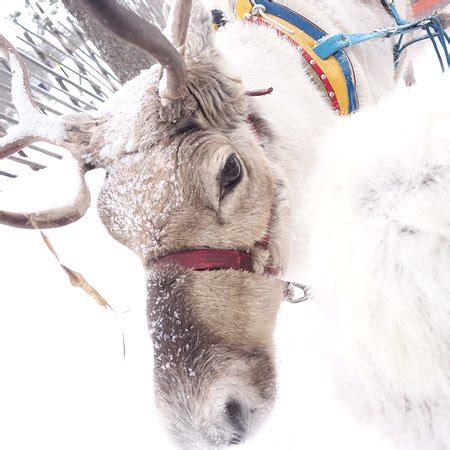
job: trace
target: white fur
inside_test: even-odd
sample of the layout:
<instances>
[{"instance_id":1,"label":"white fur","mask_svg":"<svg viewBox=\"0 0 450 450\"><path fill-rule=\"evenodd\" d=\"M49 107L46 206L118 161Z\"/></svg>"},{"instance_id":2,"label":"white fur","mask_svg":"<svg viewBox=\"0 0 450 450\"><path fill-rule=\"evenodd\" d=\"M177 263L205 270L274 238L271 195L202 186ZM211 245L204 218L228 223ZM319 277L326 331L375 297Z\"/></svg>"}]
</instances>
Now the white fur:
<instances>
[{"instance_id":1,"label":"white fur","mask_svg":"<svg viewBox=\"0 0 450 450\"><path fill-rule=\"evenodd\" d=\"M312 280L316 298L330 315L331 322L335 324L337 342L347 370L347 382L351 379L369 403L371 415L388 426L398 441L399 449L450 449L450 141L448 131L450 120L450 79L448 75L431 84L402 90L379 104L341 122L321 146L319 157L309 191L309 221Z\"/></svg>"}]
</instances>

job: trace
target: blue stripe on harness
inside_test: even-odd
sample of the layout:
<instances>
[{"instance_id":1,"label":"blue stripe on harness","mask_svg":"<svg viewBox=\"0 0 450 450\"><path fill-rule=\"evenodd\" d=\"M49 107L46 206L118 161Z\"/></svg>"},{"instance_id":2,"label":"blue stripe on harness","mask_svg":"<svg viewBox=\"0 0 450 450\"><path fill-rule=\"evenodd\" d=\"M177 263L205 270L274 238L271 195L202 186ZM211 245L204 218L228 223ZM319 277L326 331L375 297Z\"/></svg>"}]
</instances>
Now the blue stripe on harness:
<instances>
[{"instance_id":1,"label":"blue stripe on harness","mask_svg":"<svg viewBox=\"0 0 450 450\"><path fill-rule=\"evenodd\" d=\"M284 6L272 2L268 0L253 0L254 4L264 5L266 13L276 16L292 24L317 41L327 37L328 35L319 27L301 15ZM351 113L356 111L358 107L358 103L356 91L356 87L353 69L350 60L347 55L342 49L338 49L332 54L338 62L344 74L346 82L349 101L349 112ZM320 55L316 52L319 57L323 59Z\"/></svg>"},{"instance_id":2,"label":"blue stripe on harness","mask_svg":"<svg viewBox=\"0 0 450 450\"><path fill-rule=\"evenodd\" d=\"M395 4L394 0L386 0L385 3L388 9L395 20L396 26L385 28L381 28L368 33L363 33L347 34L341 33L331 36L323 36L313 49L320 58L325 59L340 52L344 49L356 44L379 38L390 38L394 36L400 36L399 40L394 46L394 62L397 66L402 51L410 45L425 39L430 39L432 43L443 72L450 66L450 55L448 47L450 39L436 16L427 16L420 20L412 22L408 22L402 18ZM424 37L414 38L406 44L402 44L402 36L419 29L425 30L427 34ZM441 46L442 55L438 48L438 42Z\"/></svg>"}]
</instances>

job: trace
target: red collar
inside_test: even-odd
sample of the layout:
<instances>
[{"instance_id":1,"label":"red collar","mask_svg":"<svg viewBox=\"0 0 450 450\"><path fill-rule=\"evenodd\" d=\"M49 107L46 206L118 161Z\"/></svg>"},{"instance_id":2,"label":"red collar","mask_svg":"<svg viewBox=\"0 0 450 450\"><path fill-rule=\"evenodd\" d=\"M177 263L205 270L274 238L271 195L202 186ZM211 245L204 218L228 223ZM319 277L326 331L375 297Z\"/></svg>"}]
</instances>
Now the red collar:
<instances>
[{"instance_id":1,"label":"red collar","mask_svg":"<svg viewBox=\"0 0 450 450\"><path fill-rule=\"evenodd\" d=\"M212 270L221 270L226 269L241 270L249 272L253 272L253 261L250 251L246 251L230 249L219 249L201 248L199 249L185 250L165 255L154 260L152 264L156 267L172 264L178 265L182 267L199 271ZM267 249L269 240L269 235L267 234L262 241L258 241L255 246L260 248ZM266 273L272 273L271 269L267 268Z\"/></svg>"},{"instance_id":2,"label":"red collar","mask_svg":"<svg viewBox=\"0 0 450 450\"><path fill-rule=\"evenodd\" d=\"M197 249L181 251L176 253L169 254L155 260L153 264L157 267L162 265L175 264L186 268L200 271L226 269L243 270L249 272L253 272L252 258L250 253L245 251L222 249L214 249L204 248L202 249Z\"/></svg>"}]
</instances>

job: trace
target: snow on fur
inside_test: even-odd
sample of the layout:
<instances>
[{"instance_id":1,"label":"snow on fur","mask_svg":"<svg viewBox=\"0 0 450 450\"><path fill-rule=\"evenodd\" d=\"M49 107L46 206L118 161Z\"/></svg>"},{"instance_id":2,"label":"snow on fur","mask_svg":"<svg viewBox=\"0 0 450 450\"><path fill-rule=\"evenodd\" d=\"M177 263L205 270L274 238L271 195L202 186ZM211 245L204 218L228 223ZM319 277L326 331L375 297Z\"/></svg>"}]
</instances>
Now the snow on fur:
<instances>
[{"instance_id":1,"label":"snow on fur","mask_svg":"<svg viewBox=\"0 0 450 450\"><path fill-rule=\"evenodd\" d=\"M104 146L100 150L100 158L106 158L113 159L123 152L124 153L134 150L132 135L139 113L141 109L143 96L148 92L150 86L155 85L158 67L154 66L153 69L142 71L139 76L129 81L106 102L99 111L99 115L105 117L104 124L104 134L107 139Z\"/></svg>"}]
</instances>

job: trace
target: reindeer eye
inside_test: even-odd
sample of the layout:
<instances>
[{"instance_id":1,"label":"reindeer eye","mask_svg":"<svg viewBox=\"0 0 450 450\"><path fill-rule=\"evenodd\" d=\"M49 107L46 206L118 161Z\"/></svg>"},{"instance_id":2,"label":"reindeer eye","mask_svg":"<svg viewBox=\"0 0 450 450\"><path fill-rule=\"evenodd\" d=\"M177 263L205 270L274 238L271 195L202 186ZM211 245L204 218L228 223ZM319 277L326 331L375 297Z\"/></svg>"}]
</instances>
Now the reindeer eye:
<instances>
[{"instance_id":1,"label":"reindeer eye","mask_svg":"<svg viewBox=\"0 0 450 450\"><path fill-rule=\"evenodd\" d=\"M240 161L234 153L229 156L221 172L220 177L221 199L227 194L241 181L242 177L242 167Z\"/></svg>"}]
</instances>

